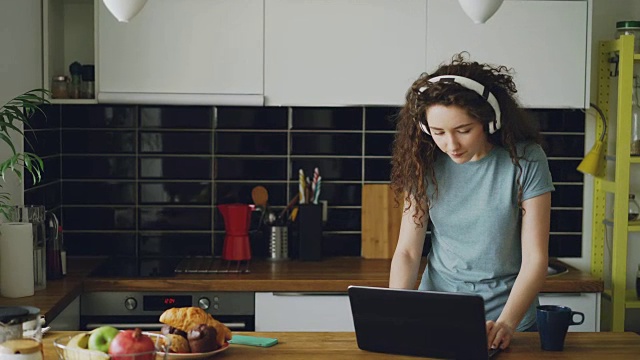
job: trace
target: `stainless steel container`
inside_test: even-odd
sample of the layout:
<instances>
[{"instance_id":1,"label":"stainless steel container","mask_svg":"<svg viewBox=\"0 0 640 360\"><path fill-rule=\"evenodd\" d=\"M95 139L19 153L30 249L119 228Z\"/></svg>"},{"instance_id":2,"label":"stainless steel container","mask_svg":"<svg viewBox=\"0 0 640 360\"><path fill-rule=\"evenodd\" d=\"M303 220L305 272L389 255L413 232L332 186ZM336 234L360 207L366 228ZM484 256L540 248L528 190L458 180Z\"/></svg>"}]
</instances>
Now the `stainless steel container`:
<instances>
[{"instance_id":1,"label":"stainless steel container","mask_svg":"<svg viewBox=\"0 0 640 360\"><path fill-rule=\"evenodd\" d=\"M268 260L286 260L289 258L288 251L288 226L270 226L268 231L270 235L269 238L269 247Z\"/></svg>"}]
</instances>

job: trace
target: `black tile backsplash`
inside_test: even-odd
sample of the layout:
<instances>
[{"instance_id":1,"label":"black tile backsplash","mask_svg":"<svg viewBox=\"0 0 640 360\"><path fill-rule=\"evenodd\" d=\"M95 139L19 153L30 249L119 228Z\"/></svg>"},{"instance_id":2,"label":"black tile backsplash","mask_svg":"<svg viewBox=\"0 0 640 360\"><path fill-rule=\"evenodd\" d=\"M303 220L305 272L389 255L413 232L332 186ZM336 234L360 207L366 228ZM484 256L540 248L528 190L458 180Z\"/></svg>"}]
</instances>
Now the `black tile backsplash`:
<instances>
[{"instance_id":1,"label":"black tile backsplash","mask_svg":"<svg viewBox=\"0 0 640 360\"><path fill-rule=\"evenodd\" d=\"M145 131L140 133L139 140L139 152L155 154L159 153L172 154L212 154L213 150L211 132L193 132L189 131L177 132L149 132Z\"/></svg>"},{"instance_id":2,"label":"black tile backsplash","mask_svg":"<svg viewBox=\"0 0 640 360\"><path fill-rule=\"evenodd\" d=\"M178 129L213 129L213 108L209 107L194 107L172 106L165 106L155 107L145 106L139 108L140 114L140 128L144 129L153 128Z\"/></svg>"},{"instance_id":3,"label":"black tile backsplash","mask_svg":"<svg viewBox=\"0 0 640 360\"><path fill-rule=\"evenodd\" d=\"M88 154L82 155L69 155L62 153L62 179L135 179L136 171L136 158L134 155L128 156L122 156L92 155Z\"/></svg>"},{"instance_id":4,"label":"black tile backsplash","mask_svg":"<svg viewBox=\"0 0 640 360\"><path fill-rule=\"evenodd\" d=\"M222 217L214 205L235 202L252 203L251 190L259 184L268 189L268 204L276 212L282 210L297 191L298 169L302 168L309 177L317 166L323 175L321 199L328 201L328 217L323 234L323 251L325 256L360 256L361 191L363 183L387 183L389 179L391 146L397 107L342 107L338 108L282 107L129 106L118 105L49 105L33 120L33 128L25 130L26 140L45 161L44 181L34 186L31 180L25 178L25 204L43 204L60 214L70 255L158 256L221 254L224 232ZM533 109L532 114L538 121L546 141L546 149L556 189L552 197L550 256L581 257L581 246L583 191L583 175L575 170L581 159L584 147L584 113L579 110ZM251 243L258 256L265 254L262 232L251 232ZM261 213L257 212L252 216L253 231Z\"/></svg>"},{"instance_id":5,"label":"black tile backsplash","mask_svg":"<svg viewBox=\"0 0 640 360\"><path fill-rule=\"evenodd\" d=\"M254 131L261 130L288 130L288 108L283 107L273 108L222 107L215 108L217 112L216 125L216 129L220 130L227 129L237 130L242 129Z\"/></svg>"},{"instance_id":6,"label":"black tile backsplash","mask_svg":"<svg viewBox=\"0 0 640 360\"><path fill-rule=\"evenodd\" d=\"M62 131L61 145L63 154L132 154L136 152L135 132L124 130L117 131L89 129L78 130L75 129Z\"/></svg>"},{"instance_id":7,"label":"black tile backsplash","mask_svg":"<svg viewBox=\"0 0 640 360\"><path fill-rule=\"evenodd\" d=\"M108 106L103 105L99 106L91 105L71 105L63 106L57 105L56 107L61 108L61 122L63 129L78 128L86 129L105 128L135 128L137 123L137 116L138 108L134 106L124 106L120 105Z\"/></svg>"},{"instance_id":8,"label":"black tile backsplash","mask_svg":"<svg viewBox=\"0 0 640 360\"><path fill-rule=\"evenodd\" d=\"M131 181L122 181L120 182L110 181L65 180L62 184L62 192L64 195L64 205L91 205L95 204L132 205L136 204L136 191L135 182Z\"/></svg>"},{"instance_id":9,"label":"black tile backsplash","mask_svg":"<svg viewBox=\"0 0 640 360\"><path fill-rule=\"evenodd\" d=\"M211 180L213 175L211 156L154 156L140 155L138 159L139 161L139 179L186 180L184 179L195 180Z\"/></svg>"}]
</instances>

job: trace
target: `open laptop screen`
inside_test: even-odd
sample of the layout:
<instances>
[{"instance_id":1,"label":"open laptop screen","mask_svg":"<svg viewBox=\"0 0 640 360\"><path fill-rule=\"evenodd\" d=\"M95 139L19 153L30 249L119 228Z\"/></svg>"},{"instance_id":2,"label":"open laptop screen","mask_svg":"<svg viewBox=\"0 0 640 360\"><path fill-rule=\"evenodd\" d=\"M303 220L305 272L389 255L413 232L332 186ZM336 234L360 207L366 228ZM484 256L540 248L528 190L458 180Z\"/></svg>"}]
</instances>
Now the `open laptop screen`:
<instances>
[{"instance_id":1,"label":"open laptop screen","mask_svg":"<svg viewBox=\"0 0 640 360\"><path fill-rule=\"evenodd\" d=\"M443 358L468 359L488 359L484 305L483 299L478 295L354 286L350 286L348 290L358 346L363 350L385 353Z\"/></svg>"}]
</instances>

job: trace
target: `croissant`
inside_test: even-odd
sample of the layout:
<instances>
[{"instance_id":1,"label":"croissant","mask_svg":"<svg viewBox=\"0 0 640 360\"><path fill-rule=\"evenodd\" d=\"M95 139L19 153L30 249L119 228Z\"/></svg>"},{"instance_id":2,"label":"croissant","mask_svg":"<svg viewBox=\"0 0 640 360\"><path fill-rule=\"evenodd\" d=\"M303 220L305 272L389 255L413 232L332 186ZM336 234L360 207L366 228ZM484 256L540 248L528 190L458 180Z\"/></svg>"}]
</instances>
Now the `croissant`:
<instances>
[{"instance_id":1,"label":"croissant","mask_svg":"<svg viewBox=\"0 0 640 360\"><path fill-rule=\"evenodd\" d=\"M167 310L162 313L159 320L160 322L181 330L185 332L189 332L189 330L201 324L206 324L215 328L217 332L216 342L217 342L219 346L224 346L225 342L231 339L232 333L228 327L216 320L209 314L203 310L197 307L184 307L180 308L172 308Z\"/></svg>"}]
</instances>

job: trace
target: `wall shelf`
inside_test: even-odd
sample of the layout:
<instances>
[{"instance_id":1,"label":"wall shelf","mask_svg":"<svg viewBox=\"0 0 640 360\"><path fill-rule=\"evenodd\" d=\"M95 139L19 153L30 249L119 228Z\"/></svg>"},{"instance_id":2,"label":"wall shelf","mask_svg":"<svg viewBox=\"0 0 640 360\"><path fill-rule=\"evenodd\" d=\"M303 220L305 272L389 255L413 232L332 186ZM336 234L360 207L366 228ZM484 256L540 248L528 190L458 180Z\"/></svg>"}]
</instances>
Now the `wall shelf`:
<instances>
[{"instance_id":1,"label":"wall shelf","mask_svg":"<svg viewBox=\"0 0 640 360\"><path fill-rule=\"evenodd\" d=\"M96 54L96 46L95 17L97 0L43 0L43 14L42 18L43 24L43 88L50 90L52 77L62 75L70 77L69 65L75 61L83 65L95 65L97 73ZM98 102L93 99L51 99L51 103L60 104L93 104ZM95 89L97 89L98 79L96 73Z\"/></svg>"},{"instance_id":2,"label":"wall shelf","mask_svg":"<svg viewBox=\"0 0 640 360\"><path fill-rule=\"evenodd\" d=\"M50 102L52 104L60 104L64 105L77 104L97 104L97 99L51 99Z\"/></svg>"},{"instance_id":3,"label":"wall shelf","mask_svg":"<svg viewBox=\"0 0 640 360\"><path fill-rule=\"evenodd\" d=\"M592 231L592 275L604 280L605 260L605 242L607 231L612 230L611 259L611 289L605 290L604 298L611 300L611 318L603 321L603 323L610 323L610 330L617 332L624 331L626 308L640 308L640 302L634 290L627 290L627 257L629 237L629 232L640 232L640 221L628 221L628 203L632 165L640 163L640 157L630 155L631 147L631 131L633 75L634 61L640 61L640 54L634 54L634 35L624 35L615 40L601 42L599 49L598 78L598 90L597 103L604 114L610 114L610 89L614 91L617 98L615 103L617 117L609 117L610 129L616 128L615 139L614 154L605 155L606 160L612 161L610 175L606 178L599 176L594 179ZM610 85L611 77L609 58L612 52L618 53L618 74L617 89ZM606 218L607 204L607 193L613 194L613 203L609 205L613 213L613 218ZM605 130L602 121L598 120L596 132L600 136ZM610 165L605 162L598 173L607 174L605 167ZM608 149L606 137L602 148Z\"/></svg>"}]
</instances>

